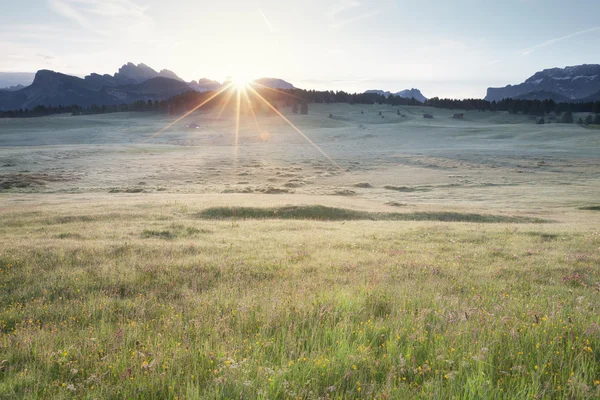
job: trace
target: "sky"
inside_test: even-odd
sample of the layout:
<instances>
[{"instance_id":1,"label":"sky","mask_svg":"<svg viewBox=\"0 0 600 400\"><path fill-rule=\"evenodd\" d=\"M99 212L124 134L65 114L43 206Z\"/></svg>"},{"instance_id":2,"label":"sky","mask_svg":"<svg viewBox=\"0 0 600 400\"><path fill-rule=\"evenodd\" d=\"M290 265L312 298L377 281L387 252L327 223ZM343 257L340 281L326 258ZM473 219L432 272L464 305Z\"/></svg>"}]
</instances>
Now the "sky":
<instances>
[{"instance_id":1,"label":"sky","mask_svg":"<svg viewBox=\"0 0 600 400\"><path fill-rule=\"evenodd\" d=\"M0 0L0 72L30 72L46 69L83 76L92 72L114 74L125 62L144 63L157 70L169 68L187 81L208 78L222 81L231 76L242 78L275 77L285 79L298 87L359 92L369 89L382 89L394 92L409 88L419 88L426 97L483 98L487 88L520 83L537 71L547 68L600 62L600 1L595 0L403 0L29 0Z\"/></svg>"}]
</instances>

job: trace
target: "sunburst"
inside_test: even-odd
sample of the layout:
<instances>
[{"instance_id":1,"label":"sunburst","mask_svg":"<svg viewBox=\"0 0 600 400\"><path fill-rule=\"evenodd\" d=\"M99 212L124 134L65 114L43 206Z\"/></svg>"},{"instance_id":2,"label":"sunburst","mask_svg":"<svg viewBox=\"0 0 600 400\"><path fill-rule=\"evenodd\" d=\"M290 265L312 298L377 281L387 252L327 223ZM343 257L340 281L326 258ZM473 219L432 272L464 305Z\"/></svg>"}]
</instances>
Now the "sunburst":
<instances>
[{"instance_id":1,"label":"sunburst","mask_svg":"<svg viewBox=\"0 0 600 400\"><path fill-rule=\"evenodd\" d=\"M332 164L337 168L341 169L340 165L336 162L322 149L299 128L279 111L275 106L261 95L254 87L265 89L280 93L298 100L305 101L302 98L255 82L245 77L238 76L228 80L221 89L183 115L177 118L159 131L152 135L149 139L156 137L197 110L204 106L223 93L228 91L217 117L218 119L234 95L236 100L235 126L233 142L234 164L234 172L237 167L239 148L240 118L242 103L242 95L253 117L258 134L262 137L263 133L251 103L250 96L253 96L265 105L279 117Z\"/></svg>"}]
</instances>

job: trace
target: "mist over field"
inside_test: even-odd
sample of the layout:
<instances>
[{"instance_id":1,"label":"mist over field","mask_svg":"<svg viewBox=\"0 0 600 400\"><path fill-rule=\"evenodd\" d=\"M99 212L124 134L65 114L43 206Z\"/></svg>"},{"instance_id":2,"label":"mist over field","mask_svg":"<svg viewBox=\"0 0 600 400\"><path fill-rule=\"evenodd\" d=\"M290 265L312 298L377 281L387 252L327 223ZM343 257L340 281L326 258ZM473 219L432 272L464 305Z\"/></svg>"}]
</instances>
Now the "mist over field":
<instances>
[{"instance_id":1,"label":"mist over field","mask_svg":"<svg viewBox=\"0 0 600 400\"><path fill-rule=\"evenodd\" d=\"M0 241L2 397L11 397L267 398L478 397L554 397L595 398L597 394L599 249L599 131L571 124L534 125L529 117L501 112L467 111L459 121L452 111L419 106L312 104L307 115L292 114L292 107L281 107L282 114L314 143L310 143L278 115L255 117L213 110L195 112L162 132L174 119L142 112L0 120L1 216Z\"/></svg>"}]
</instances>

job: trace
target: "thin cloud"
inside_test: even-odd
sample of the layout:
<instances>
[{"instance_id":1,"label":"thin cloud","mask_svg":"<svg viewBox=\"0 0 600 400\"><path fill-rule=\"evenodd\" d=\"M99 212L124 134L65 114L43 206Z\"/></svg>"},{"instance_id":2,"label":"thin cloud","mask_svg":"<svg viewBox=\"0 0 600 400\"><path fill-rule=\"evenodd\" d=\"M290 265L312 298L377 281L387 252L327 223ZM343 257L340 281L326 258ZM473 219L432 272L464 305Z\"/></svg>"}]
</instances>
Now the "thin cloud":
<instances>
[{"instance_id":1,"label":"thin cloud","mask_svg":"<svg viewBox=\"0 0 600 400\"><path fill-rule=\"evenodd\" d=\"M502 60L495 60L493 61L492 61L488 63L482 65L482 67L485 67L494 65L500 62Z\"/></svg>"},{"instance_id":2,"label":"thin cloud","mask_svg":"<svg viewBox=\"0 0 600 400\"><path fill-rule=\"evenodd\" d=\"M126 35L130 37L137 34L141 37L150 31L153 24L152 20L146 13L146 9L137 5L136 3L130 0L47 0L50 7L55 13L71 20L87 30L99 35L107 37L114 36L122 36Z\"/></svg>"},{"instance_id":3,"label":"thin cloud","mask_svg":"<svg viewBox=\"0 0 600 400\"><path fill-rule=\"evenodd\" d=\"M600 26L598 26L593 28L581 31L576 32L562 37L552 39L544 42L535 46L525 49L521 50L521 53L523 56L528 55L537 50L541 48L547 47L555 44L561 41L569 39L578 36L591 32L595 31L600 29Z\"/></svg>"},{"instance_id":4,"label":"thin cloud","mask_svg":"<svg viewBox=\"0 0 600 400\"><path fill-rule=\"evenodd\" d=\"M74 21L80 25L84 27L89 26L89 21L85 18L83 14L79 12L73 7L71 5L69 1L57 0L49 0L49 5L56 13Z\"/></svg>"},{"instance_id":5,"label":"thin cloud","mask_svg":"<svg viewBox=\"0 0 600 400\"><path fill-rule=\"evenodd\" d=\"M383 11L381 10L374 10L357 16L332 24L332 28L342 28L344 26L366 19L371 18L381 13Z\"/></svg>"},{"instance_id":6,"label":"thin cloud","mask_svg":"<svg viewBox=\"0 0 600 400\"><path fill-rule=\"evenodd\" d=\"M334 80L330 81L330 84L335 85L339 85L352 84L371 81L374 79L368 78L356 78L358 79L342 80Z\"/></svg>"},{"instance_id":7,"label":"thin cloud","mask_svg":"<svg viewBox=\"0 0 600 400\"><path fill-rule=\"evenodd\" d=\"M270 21L266 16L262 10L262 9L259 8L258 11L267 26L271 32L274 32L274 30L273 26Z\"/></svg>"},{"instance_id":8,"label":"thin cloud","mask_svg":"<svg viewBox=\"0 0 600 400\"><path fill-rule=\"evenodd\" d=\"M334 16L341 13L345 12L347 10L361 6L360 2L353 0L349 0L351 1L346 1L336 5L337 6L333 7L329 13L330 16Z\"/></svg>"}]
</instances>

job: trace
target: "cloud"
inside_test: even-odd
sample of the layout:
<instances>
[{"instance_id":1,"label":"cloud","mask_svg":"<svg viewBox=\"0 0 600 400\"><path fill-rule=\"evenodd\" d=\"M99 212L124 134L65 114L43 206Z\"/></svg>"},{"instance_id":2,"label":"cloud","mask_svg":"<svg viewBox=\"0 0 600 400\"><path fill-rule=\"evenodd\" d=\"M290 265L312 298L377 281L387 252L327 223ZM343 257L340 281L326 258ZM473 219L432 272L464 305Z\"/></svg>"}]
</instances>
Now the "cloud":
<instances>
[{"instance_id":1,"label":"cloud","mask_svg":"<svg viewBox=\"0 0 600 400\"><path fill-rule=\"evenodd\" d=\"M521 53L523 56L528 55L537 50L541 48L553 45L561 41L565 40L597 30L600 30L600 26L598 26L593 28L576 32L562 37L552 39L539 44L532 47L521 50Z\"/></svg>"},{"instance_id":2,"label":"cloud","mask_svg":"<svg viewBox=\"0 0 600 400\"><path fill-rule=\"evenodd\" d=\"M337 29L355 22L373 17L381 13L382 9L373 9L370 4L364 4L356 0L345 0L335 4L326 15L328 16L331 21L331 27Z\"/></svg>"},{"instance_id":3,"label":"cloud","mask_svg":"<svg viewBox=\"0 0 600 400\"><path fill-rule=\"evenodd\" d=\"M485 67L494 65L502 61L498 59L493 61L492 61L488 63L482 65L482 67Z\"/></svg>"},{"instance_id":4,"label":"cloud","mask_svg":"<svg viewBox=\"0 0 600 400\"><path fill-rule=\"evenodd\" d=\"M273 26L262 10L262 9L259 8L258 11L261 16L263 19L265 23L271 32L274 32L274 30Z\"/></svg>"},{"instance_id":5,"label":"cloud","mask_svg":"<svg viewBox=\"0 0 600 400\"><path fill-rule=\"evenodd\" d=\"M104 41L96 35L91 33L85 33L78 29L74 29L70 27L60 26L60 27L48 24L33 24L13 23L0 26L0 37L5 41L26 45L33 40L39 47L43 48L47 43L55 41L60 42L64 42L65 38L68 38L69 43L88 44L95 44L104 43Z\"/></svg>"},{"instance_id":6,"label":"cloud","mask_svg":"<svg viewBox=\"0 0 600 400\"><path fill-rule=\"evenodd\" d=\"M344 26L351 24L355 22L373 17L381 13L383 11L381 10L375 10L365 13L337 22L333 24L332 25L333 28L341 28Z\"/></svg>"},{"instance_id":7,"label":"cloud","mask_svg":"<svg viewBox=\"0 0 600 400\"><path fill-rule=\"evenodd\" d=\"M334 16L344 12L350 9L358 7L361 5L360 2L353 0L347 0L349 1L344 1L335 5L330 11L329 14L330 16Z\"/></svg>"},{"instance_id":8,"label":"cloud","mask_svg":"<svg viewBox=\"0 0 600 400\"><path fill-rule=\"evenodd\" d=\"M131 0L47 0L50 7L55 13L72 21L89 31L102 36L109 37L122 36L126 35L136 37L142 37L150 32L153 27L153 20L146 13L146 9L138 5Z\"/></svg>"},{"instance_id":9,"label":"cloud","mask_svg":"<svg viewBox=\"0 0 600 400\"><path fill-rule=\"evenodd\" d=\"M57 13L65 17L74 21L80 25L85 27L85 26L89 25L89 21L79 12L73 7L68 0L49 0L49 4L52 9Z\"/></svg>"}]
</instances>

